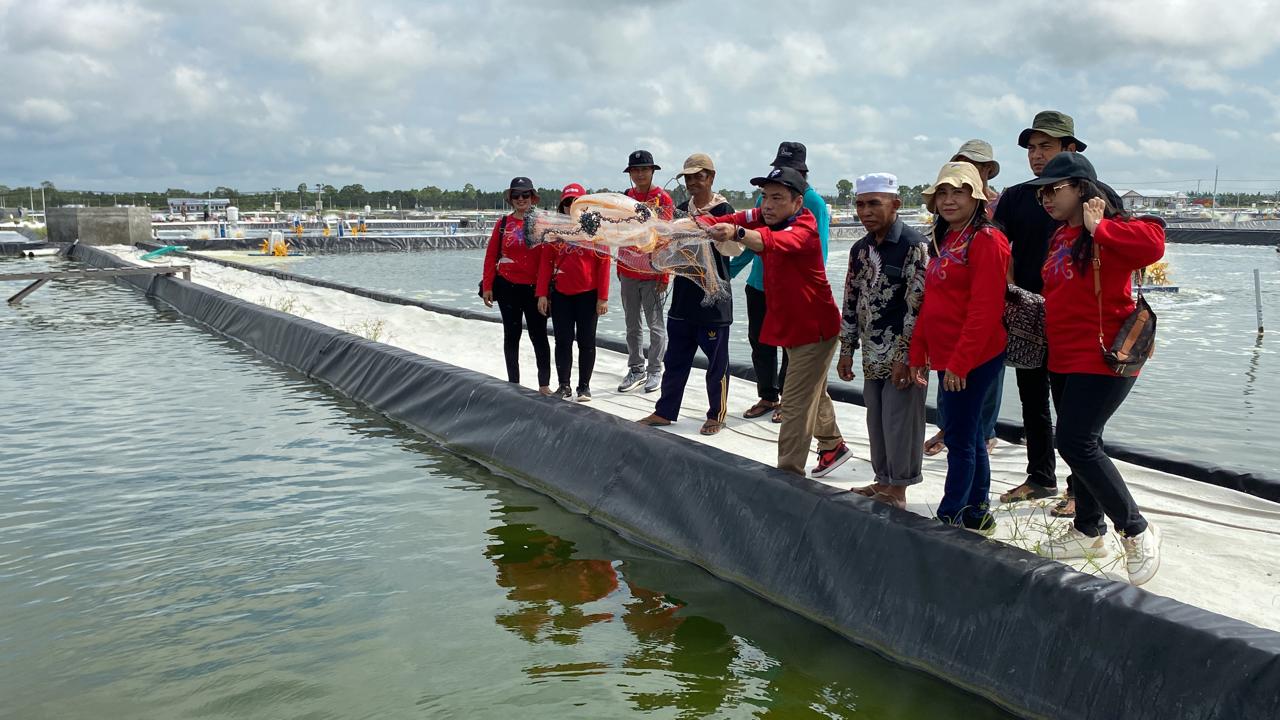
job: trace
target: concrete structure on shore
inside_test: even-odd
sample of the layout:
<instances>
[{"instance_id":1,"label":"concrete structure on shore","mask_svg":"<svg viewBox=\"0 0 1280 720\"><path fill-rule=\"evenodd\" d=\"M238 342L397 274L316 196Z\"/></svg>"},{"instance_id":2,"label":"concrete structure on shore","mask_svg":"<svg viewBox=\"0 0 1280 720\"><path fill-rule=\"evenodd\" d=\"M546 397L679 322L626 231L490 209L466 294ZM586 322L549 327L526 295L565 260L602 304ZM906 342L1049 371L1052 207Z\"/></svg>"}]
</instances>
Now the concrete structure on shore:
<instances>
[{"instance_id":1,"label":"concrete structure on shore","mask_svg":"<svg viewBox=\"0 0 1280 720\"><path fill-rule=\"evenodd\" d=\"M151 213L146 207L68 207L64 208L50 208L47 212L48 242L57 243L70 243L77 240L88 245L129 245L151 239Z\"/></svg>"}]
</instances>

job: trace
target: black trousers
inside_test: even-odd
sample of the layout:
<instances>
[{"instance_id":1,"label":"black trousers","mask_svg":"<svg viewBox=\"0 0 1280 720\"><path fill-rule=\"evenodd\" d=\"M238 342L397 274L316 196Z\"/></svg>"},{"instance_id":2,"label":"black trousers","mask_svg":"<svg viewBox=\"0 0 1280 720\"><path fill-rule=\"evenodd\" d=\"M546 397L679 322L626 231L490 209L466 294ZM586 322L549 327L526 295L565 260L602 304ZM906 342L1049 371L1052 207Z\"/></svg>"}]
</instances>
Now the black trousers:
<instances>
[{"instance_id":1,"label":"black trousers","mask_svg":"<svg viewBox=\"0 0 1280 720\"><path fill-rule=\"evenodd\" d=\"M1084 533L1094 537L1107 533L1104 517L1109 518L1117 530L1130 537L1143 532L1147 525L1118 470L1103 449L1102 436L1106 423L1125 400L1137 378L1081 373L1063 374L1051 373L1053 399L1058 415L1056 438L1059 452L1070 468L1076 500L1075 527Z\"/></svg>"},{"instance_id":2,"label":"black trousers","mask_svg":"<svg viewBox=\"0 0 1280 720\"><path fill-rule=\"evenodd\" d=\"M598 320L597 310L598 292L594 290L568 296L552 289L550 300L555 343L555 360L558 382L561 386L570 384L574 341L578 346L579 368L578 389L589 389L596 358L596 335Z\"/></svg>"},{"instance_id":3,"label":"black trousers","mask_svg":"<svg viewBox=\"0 0 1280 720\"><path fill-rule=\"evenodd\" d=\"M539 388L550 384L550 347L547 331L547 318L538 312L534 286L514 284L497 275L494 280L493 292L501 313L503 328L503 348L509 382L520 383L519 346L523 328L527 326L529 337L535 353Z\"/></svg>"},{"instance_id":4,"label":"black trousers","mask_svg":"<svg viewBox=\"0 0 1280 720\"><path fill-rule=\"evenodd\" d=\"M1047 368L1015 370L1021 404L1027 454L1027 482L1046 488L1056 488L1056 459L1054 453L1054 429L1050 403L1050 382Z\"/></svg>"},{"instance_id":5,"label":"black trousers","mask_svg":"<svg viewBox=\"0 0 1280 720\"><path fill-rule=\"evenodd\" d=\"M751 356L756 379L758 398L772 402L778 402L784 385L788 362L785 348L783 352L781 365L778 364L778 347L759 342L766 312L765 293L748 285L745 289L747 305L748 323L748 337L752 351Z\"/></svg>"},{"instance_id":6,"label":"black trousers","mask_svg":"<svg viewBox=\"0 0 1280 720\"><path fill-rule=\"evenodd\" d=\"M696 352L700 349L709 361L705 379L709 406L706 419L721 422L725 419L729 378L729 325L717 326L702 325L674 318L667 318L667 345L663 360L664 369L660 397L655 406L655 414L673 422L677 420Z\"/></svg>"}]
</instances>

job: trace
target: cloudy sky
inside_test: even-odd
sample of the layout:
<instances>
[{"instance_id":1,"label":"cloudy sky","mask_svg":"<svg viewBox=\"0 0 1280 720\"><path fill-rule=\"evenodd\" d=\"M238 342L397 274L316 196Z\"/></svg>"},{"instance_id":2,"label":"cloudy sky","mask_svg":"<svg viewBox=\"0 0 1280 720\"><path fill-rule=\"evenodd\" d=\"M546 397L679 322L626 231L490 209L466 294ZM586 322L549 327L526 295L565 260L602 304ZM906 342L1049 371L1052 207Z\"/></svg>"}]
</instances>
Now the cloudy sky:
<instances>
[{"instance_id":1,"label":"cloudy sky","mask_svg":"<svg viewBox=\"0 0 1280 720\"><path fill-rule=\"evenodd\" d=\"M1208 188L1219 165L1223 190L1280 189L1280 1L1114 0L858 3L841 1L705 2L298 1L0 1L0 57L4 100L0 105L0 184L17 185L49 179L60 187L117 191L227 185L244 190L360 182L368 188L502 186L517 173L548 187L574 181L619 188L627 152L640 146L656 153L664 182L691 151L709 152L721 167L717 185L739 188L766 167L779 140L801 140L809 146L812 183L830 193L838 179L872 171L894 171L907 183L927 182L964 138L990 139L1005 168L997 186L1030 176L1015 138L1039 108L1068 111L1102 176L1119 187Z\"/></svg>"}]
</instances>

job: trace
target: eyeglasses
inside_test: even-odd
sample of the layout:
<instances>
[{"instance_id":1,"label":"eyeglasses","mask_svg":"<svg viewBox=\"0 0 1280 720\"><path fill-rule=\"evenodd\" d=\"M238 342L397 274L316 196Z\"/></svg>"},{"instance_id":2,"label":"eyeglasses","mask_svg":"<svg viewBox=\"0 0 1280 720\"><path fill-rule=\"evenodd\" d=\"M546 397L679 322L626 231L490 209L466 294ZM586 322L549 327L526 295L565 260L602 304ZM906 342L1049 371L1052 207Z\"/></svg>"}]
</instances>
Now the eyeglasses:
<instances>
[{"instance_id":1,"label":"eyeglasses","mask_svg":"<svg viewBox=\"0 0 1280 720\"><path fill-rule=\"evenodd\" d=\"M1047 200L1053 198L1061 189L1072 186L1070 182L1065 182L1058 185L1038 188L1036 195L1038 200L1042 204Z\"/></svg>"},{"instance_id":2,"label":"eyeglasses","mask_svg":"<svg viewBox=\"0 0 1280 720\"><path fill-rule=\"evenodd\" d=\"M513 192L510 196L512 200L528 199L532 197L532 192Z\"/></svg>"}]
</instances>

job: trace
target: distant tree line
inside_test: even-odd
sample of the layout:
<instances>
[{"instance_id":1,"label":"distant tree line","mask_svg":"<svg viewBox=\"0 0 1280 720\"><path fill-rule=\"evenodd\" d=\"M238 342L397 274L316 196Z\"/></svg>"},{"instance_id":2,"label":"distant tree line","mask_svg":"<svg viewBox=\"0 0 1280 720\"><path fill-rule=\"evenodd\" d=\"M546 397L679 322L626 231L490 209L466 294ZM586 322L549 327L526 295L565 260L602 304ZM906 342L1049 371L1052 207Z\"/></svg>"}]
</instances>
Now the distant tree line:
<instances>
[{"instance_id":1,"label":"distant tree line","mask_svg":"<svg viewBox=\"0 0 1280 720\"><path fill-rule=\"evenodd\" d=\"M374 209L496 210L505 207L502 191L481 191L468 182L460 189L443 189L432 185L417 189L391 190L367 190L360 183L341 186L300 184L294 189L275 188L258 191L241 191L224 186L203 190L169 188L162 192L121 192L66 190L55 187L52 182L44 181L38 186L0 187L0 207L27 207L34 202L38 208L43 190L43 202L50 207L69 205L98 206L128 205L149 207L157 211L166 210L168 197L226 198L243 211L272 210L277 200L284 212L301 209L313 210L318 193L326 209L361 211L367 205ZM1280 193L1223 193L1217 195L1217 206L1238 207L1277 202ZM847 179L837 181L837 195L823 197L833 206L848 207L853 204L853 183ZM722 189L720 193L735 207L746 208L755 204L760 192ZM922 193L928 184L899 186L904 208L916 208L923 202ZM540 204L546 208L555 208L560 196L560 188L539 188ZM678 204L686 198L684 188L676 185L671 193ZM626 188L590 187L589 192L621 192ZM1207 200L1211 193L1186 193L1189 200Z\"/></svg>"},{"instance_id":2,"label":"distant tree line","mask_svg":"<svg viewBox=\"0 0 1280 720\"><path fill-rule=\"evenodd\" d=\"M166 211L168 198L225 198L243 211L271 211L278 200L282 211L314 210L318 195L325 209L362 211L366 205L374 209L496 210L505 207L504 191L481 191L468 182L460 189L444 189L434 186L402 190L368 190L358 183L341 186L300 184L294 189L275 188L263 191L243 191L224 186L201 190L169 188L164 191L135 192L88 191L59 189L52 182L46 181L39 186L0 187L0 207L40 207L42 189L44 203L50 207L74 205L91 206L111 206L120 205L145 206L157 211ZM758 193L724 189L719 191L736 206L748 207L753 204ZM559 202L560 188L539 188L540 204L546 208L554 208ZM589 188L590 192L622 192L626 187L613 188ZM684 199L684 187L676 187L677 202Z\"/></svg>"}]
</instances>

